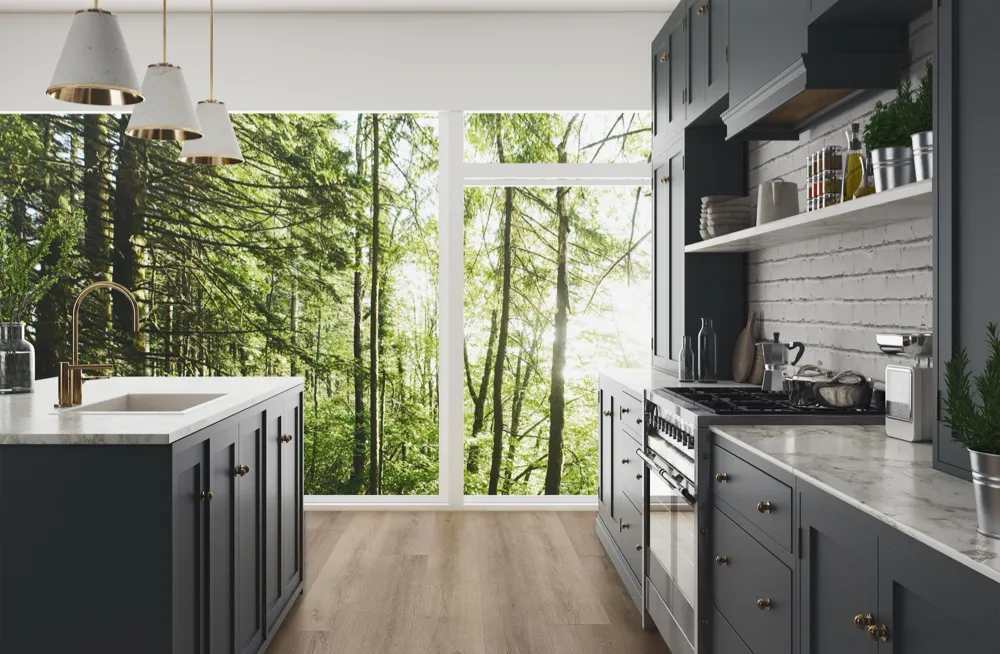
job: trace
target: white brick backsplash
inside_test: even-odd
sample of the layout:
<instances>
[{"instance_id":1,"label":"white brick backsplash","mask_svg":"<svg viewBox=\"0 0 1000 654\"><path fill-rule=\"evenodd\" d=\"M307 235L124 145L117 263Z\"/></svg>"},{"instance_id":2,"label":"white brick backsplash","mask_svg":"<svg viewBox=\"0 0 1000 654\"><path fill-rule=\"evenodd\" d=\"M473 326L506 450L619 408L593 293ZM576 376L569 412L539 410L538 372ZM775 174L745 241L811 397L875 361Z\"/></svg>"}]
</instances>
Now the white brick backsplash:
<instances>
[{"instance_id":1,"label":"white brick backsplash","mask_svg":"<svg viewBox=\"0 0 1000 654\"><path fill-rule=\"evenodd\" d=\"M928 331L932 329L932 216L924 218L789 244L750 253L747 258L749 310L759 313L759 338L770 338L773 332L780 332L783 340L804 342L807 347L802 363L815 363L838 370L851 369L884 382L884 368L894 360L880 352L875 343L875 334L890 331ZM868 103L850 108L803 133L799 141L762 141L750 143L749 154L751 194L755 201L759 183L779 177L797 184L800 190L800 208L805 209L806 193L805 157L824 146L846 144L844 134L852 122L866 123L876 100L891 100L895 92L882 93ZM916 80L923 72L924 62L932 54L934 39L931 13L913 22L910 29L911 75Z\"/></svg>"}]
</instances>

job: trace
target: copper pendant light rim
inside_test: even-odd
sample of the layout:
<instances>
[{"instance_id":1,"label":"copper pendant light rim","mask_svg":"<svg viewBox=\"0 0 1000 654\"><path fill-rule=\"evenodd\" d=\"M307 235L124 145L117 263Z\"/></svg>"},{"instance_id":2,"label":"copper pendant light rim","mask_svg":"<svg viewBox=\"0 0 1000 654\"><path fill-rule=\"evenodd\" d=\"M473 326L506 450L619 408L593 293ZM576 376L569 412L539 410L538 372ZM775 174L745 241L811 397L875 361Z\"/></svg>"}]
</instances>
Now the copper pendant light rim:
<instances>
[{"instance_id":1,"label":"copper pendant light rim","mask_svg":"<svg viewBox=\"0 0 1000 654\"><path fill-rule=\"evenodd\" d=\"M179 161L189 164L204 165L235 165L244 163L245 159L232 157L228 155L198 154L179 157Z\"/></svg>"},{"instance_id":2,"label":"copper pendant light rim","mask_svg":"<svg viewBox=\"0 0 1000 654\"><path fill-rule=\"evenodd\" d=\"M50 85L46 90L46 96L61 101L93 106L131 106L139 104L144 101L145 97L140 90L132 89L127 87L112 85L77 83ZM92 92L107 93L110 102L97 102L91 101L83 102L71 99L73 97L78 97L89 91ZM120 97L122 101L115 101Z\"/></svg>"},{"instance_id":3,"label":"copper pendant light rim","mask_svg":"<svg viewBox=\"0 0 1000 654\"><path fill-rule=\"evenodd\" d=\"M129 136L146 140L165 141L180 141L197 140L204 137L204 133L193 129L175 126L157 126L143 125L135 128L126 128L125 133Z\"/></svg>"}]
</instances>

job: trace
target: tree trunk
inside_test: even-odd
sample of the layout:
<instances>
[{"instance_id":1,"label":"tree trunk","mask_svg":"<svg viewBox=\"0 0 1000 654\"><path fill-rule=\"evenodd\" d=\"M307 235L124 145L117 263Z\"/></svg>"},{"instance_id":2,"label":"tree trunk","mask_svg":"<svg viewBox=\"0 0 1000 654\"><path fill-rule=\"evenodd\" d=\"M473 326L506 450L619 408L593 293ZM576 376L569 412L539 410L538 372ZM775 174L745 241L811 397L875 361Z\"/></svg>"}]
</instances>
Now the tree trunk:
<instances>
[{"instance_id":1,"label":"tree trunk","mask_svg":"<svg viewBox=\"0 0 1000 654\"><path fill-rule=\"evenodd\" d=\"M377 495L380 484L380 457L381 445L379 441L379 403L378 399L379 365L379 269L380 244L379 240L380 200L379 186L380 158L379 114L372 114L372 121L372 227L370 256L371 268L370 326L369 407L369 434L370 438L369 465L369 495Z\"/></svg>"},{"instance_id":2,"label":"tree trunk","mask_svg":"<svg viewBox=\"0 0 1000 654\"><path fill-rule=\"evenodd\" d=\"M503 376L506 354L511 294L511 237L513 213L513 189L507 186L504 190L505 195L502 255L503 259L502 268L501 309L498 340L493 383L493 446L488 491L491 496L497 494L503 447ZM498 136L498 148L501 140Z\"/></svg>"},{"instance_id":3,"label":"tree trunk","mask_svg":"<svg viewBox=\"0 0 1000 654\"><path fill-rule=\"evenodd\" d=\"M83 119L83 137L84 169L82 177L83 203L85 218L84 240L82 250L83 257L86 263L87 282L111 279L109 242L105 212L108 205L106 172L107 164L106 132L103 114L84 114ZM111 322L111 293L100 293L88 301L88 320L94 333L102 342L107 343L107 331Z\"/></svg>"},{"instance_id":4,"label":"tree trunk","mask_svg":"<svg viewBox=\"0 0 1000 654\"><path fill-rule=\"evenodd\" d=\"M289 356L290 366L290 376L299 376L300 371L299 367L298 346L298 339L297 335L298 327L299 300L297 292L293 289L290 299L290 315L289 319L290 327L290 348L291 352Z\"/></svg>"},{"instance_id":5,"label":"tree trunk","mask_svg":"<svg viewBox=\"0 0 1000 654\"><path fill-rule=\"evenodd\" d=\"M59 356L67 351L65 335L67 299L67 295L71 282L67 280L60 280L49 289L38 302L37 310L38 316L36 332L36 378L52 377L57 374L59 360L68 360L68 355ZM61 255L62 239L56 239L51 245L41 264L43 272L56 265ZM46 164L45 182L47 199L45 204L53 209L57 202L53 197L52 179L48 171L50 165ZM47 122L44 131L45 152L52 154L53 143L51 123ZM15 204L16 212L27 206L18 207ZM45 220L54 217L50 213Z\"/></svg>"},{"instance_id":6,"label":"tree trunk","mask_svg":"<svg viewBox=\"0 0 1000 654\"><path fill-rule=\"evenodd\" d=\"M361 261L361 253L360 232L355 230L355 271L353 277L353 363L352 367L353 387L354 422L352 470L350 477L351 489L360 489L364 472L366 439L363 394L364 390L364 365L362 359L362 277L360 269Z\"/></svg>"},{"instance_id":7,"label":"tree trunk","mask_svg":"<svg viewBox=\"0 0 1000 654\"><path fill-rule=\"evenodd\" d=\"M525 384L522 384L522 374L524 351L522 347L518 357L514 380L514 392L511 404L511 418L509 439L503 469L503 495L509 495L511 490L515 455L520 439L520 420L523 404Z\"/></svg>"},{"instance_id":8,"label":"tree trunk","mask_svg":"<svg viewBox=\"0 0 1000 654\"><path fill-rule=\"evenodd\" d=\"M493 351L497 334L497 312L494 308L491 315L491 325L487 350L485 356L482 375L477 392L473 384L471 374L471 368L468 356L467 348L465 348L464 355L467 383L474 408L473 424L471 430L471 437L472 443L469 448L466 467L468 473L477 473L479 469L479 461L480 447L476 440L484 427L485 407L490 377L490 372L493 365Z\"/></svg>"},{"instance_id":9,"label":"tree trunk","mask_svg":"<svg viewBox=\"0 0 1000 654\"><path fill-rule=\"evenodd\" d=\"M120 143L116 165L116 181L113 223L112 280L135 292L139 276L138 255L135 244L136 238L143 233L142 223L144 219L140 195L144 192L144 180L140 177L143 169L142 142L127 136L124 131L128 123L128 114L119 118ZM115 330L122 335L125 356L131 363L138 363L138 350L134 346L132 307L126 298L119 293L112 293L113 321Z\"/></svg>"}]
</instances>

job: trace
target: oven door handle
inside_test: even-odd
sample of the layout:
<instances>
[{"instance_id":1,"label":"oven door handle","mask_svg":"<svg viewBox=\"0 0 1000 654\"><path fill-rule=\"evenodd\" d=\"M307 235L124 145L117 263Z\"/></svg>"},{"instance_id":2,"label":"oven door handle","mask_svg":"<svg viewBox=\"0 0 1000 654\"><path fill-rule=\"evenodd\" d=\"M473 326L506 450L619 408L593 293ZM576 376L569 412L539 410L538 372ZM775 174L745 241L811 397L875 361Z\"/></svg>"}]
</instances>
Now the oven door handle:
<instances>
[{"instance_id":1,"label":"oven door handle","mask_svg":"<svg viewBox=\"0 0 1000 654\"><path fill-rule=\"evenodd\" d=\"M636 454L650 469L655 470L658 474L671 489L679 493L686 501L692 505L696 505L698 499L691 492L681 486L672 478L667 470L648 456L640 449L636 449Z\"/></svg>"}]
</instances>

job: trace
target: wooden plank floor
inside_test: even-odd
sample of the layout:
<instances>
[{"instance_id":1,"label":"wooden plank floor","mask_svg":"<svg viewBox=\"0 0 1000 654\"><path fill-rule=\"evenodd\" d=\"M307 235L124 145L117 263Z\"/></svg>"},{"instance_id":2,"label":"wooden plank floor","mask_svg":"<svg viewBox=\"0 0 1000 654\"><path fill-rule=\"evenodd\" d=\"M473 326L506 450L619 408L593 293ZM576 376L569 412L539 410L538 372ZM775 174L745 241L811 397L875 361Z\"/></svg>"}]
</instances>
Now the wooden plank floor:
<instances>
[{"instance_id":1,"label":"wooden plank floor","mask_svg":"<svg viewBox=\"0 0 1000 654\"><path fill-rule=\"evenodd\" d=\"M536 653L540 654L669 653L656 632L644 632L639 625L640 616L596 536L594 512L326 512L312 511L305 513L305 589L268 650L268 654L373 654L434 652L472 654Z\"/></svg>"}]
</instances>

